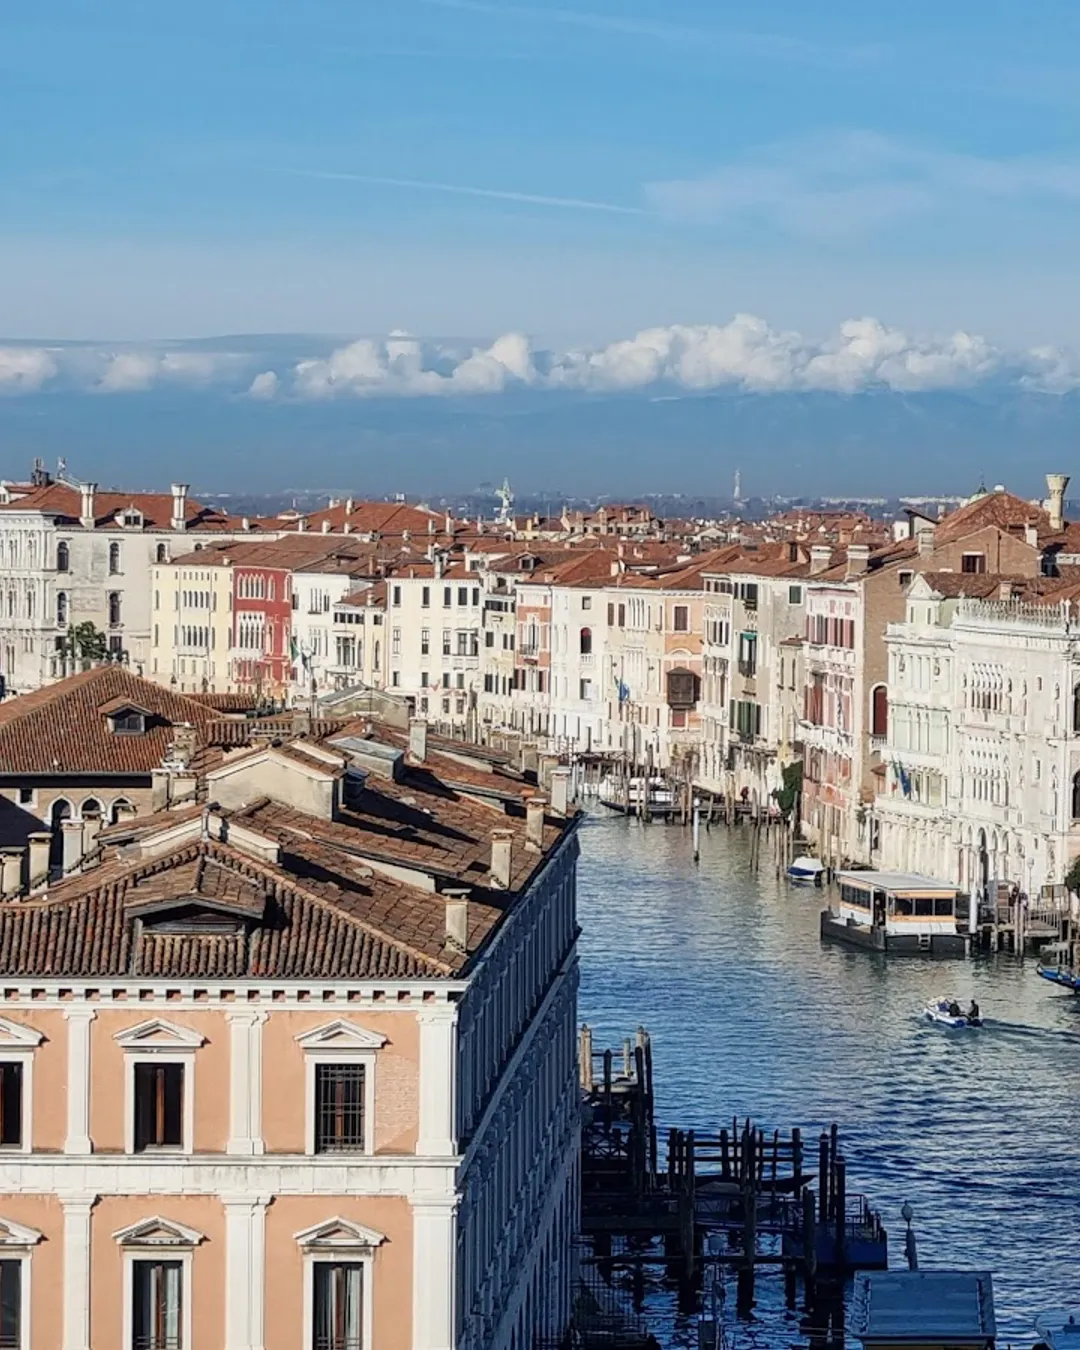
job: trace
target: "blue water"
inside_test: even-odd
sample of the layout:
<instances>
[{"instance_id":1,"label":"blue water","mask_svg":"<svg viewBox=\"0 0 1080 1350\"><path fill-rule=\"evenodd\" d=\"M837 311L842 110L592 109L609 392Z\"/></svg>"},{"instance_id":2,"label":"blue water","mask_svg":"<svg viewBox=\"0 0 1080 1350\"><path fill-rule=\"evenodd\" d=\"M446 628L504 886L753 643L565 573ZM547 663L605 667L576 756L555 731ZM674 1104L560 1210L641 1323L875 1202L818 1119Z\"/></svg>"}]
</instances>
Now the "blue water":
<instances>
[{"instance_id":1,"label":"blue water","mask_svg":"<svg viewBox=\"0 0 1080 1350\"><path fill-rule=\"evenodd\" d=\"M700 865L693 865L689 831L605 815L590 816L583 825L579 899L582 968L581 1017L594 1028L594 1047L617 1046L642 1023L652 1035L658 1123L714 1131L737 1114L772 1129L801 1125L808 1140L835 1119L848 1165L848 1191L868 1194L891 1232L891 1264L903 1265L902 1203L912 1203L921 1265L992 1270L1001 1344L1032 1345L1032 1318L1039 1312L1080 1302L1080 999L1037 978L1034 961L998 956L964 962L882 957L819 942L820 892L778 880L770 843L763 844L760 871L750 873L747 832L719 827L703 833ZM759 1279L758 1325L739 1334L738 1345L779 1346L800 1342L797 1323L785 1318L779 1276ZM936 993L954 995L964 1007L974 995L988 1024L984 1031L954 1031L928 1022L919 1012ZM689 1345L692 1331L658 1291L649 1301L650 1326L665 1345Z\"/></svg>"}]
</instances>

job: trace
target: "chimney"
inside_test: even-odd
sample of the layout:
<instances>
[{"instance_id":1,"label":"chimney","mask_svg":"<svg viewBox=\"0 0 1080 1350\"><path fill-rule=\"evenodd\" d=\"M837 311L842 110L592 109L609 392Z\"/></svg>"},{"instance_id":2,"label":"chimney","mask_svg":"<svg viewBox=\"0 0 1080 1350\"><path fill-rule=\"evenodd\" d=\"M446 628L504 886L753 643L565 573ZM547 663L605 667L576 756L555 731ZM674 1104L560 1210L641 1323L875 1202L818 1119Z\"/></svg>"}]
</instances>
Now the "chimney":
<instances>
[{"instance_id":1,"label":"chimney","mask_svg":"<svg viewBox=\"0 0 1080 1350\"><path fill-rule=\"evenodd\" d=\"M920 556L926 556L932 554L934 550L934 529L919 529L917 536L918 552Z\"/></svg>"},{"instance_id":2,"label":"chimney","mask_svg":"<svg viewBox=\"0 0 1080 1350\"><path fill-rule=\"evenodd\" d=\"M171 484L172 506L171 529L175 531L184 531L186 527L186 503L189 486L185 484Z\"/></svg>"},{"instance_id":3,"label":"chimney","mask_svg":"<svg viewBox=\"0 0 1080 1350\"><path fill-rule=\"evenodd\" d=\"M550 785L552 810L557 814L566 817L570 811L570 770L562 768L555 768L550 775Z\"/></svg>"},{"instance_id":4,"label":"chimney","mask_svg":"<svg viewBox=\"0 0 1080 1350\"><path fill-rule=\"evenodd\" d=\"M458 888L448 889L441 892L444 902L446 946L464 954L468 953L468 889Z\"/></svg>"},{"instance_id":5,"label":"chimney","mask_svg":"<svg viewBox=\"0 0 1080 1350\"><path fill-rule=\"evenodd\" d=\"M426 719L414 717L409 720L409 754L412 761L418 764L422 764L426 761L427 751L427 737L428 727Z\"/></svg>"},{"instance_id":6,"label":"chimney","mask_svg":"<svg viewBox=\"0 0 1080 1350\"><path fill-rule=\"evenodd\" d=\"M348 497L345 502L345 515L351 515L354 508L354 501L352 497Z\"/></svg>"},{"instance_id":7,"label":"chimney","mask_svg":"<svg viewBox=\"0 0 1080 1350\"><path fill-rule=\"evenodd\" d=\"M810 549L810 574L815 575L827 570L830 564L833 549L828 545L813 545Z\"/></svg>"},{"instance_id":8,"label":"chimney","mask_svg":"<svg viewBox=\"0 0 1080 1350\"><path fill-rule=\"evenodd\" d=\"M0 896L4 899L17 897L22 889L23 849L16 847L8 847L0 850Z\"/></svg>"},{"instance_id":9,"label":"chimney","mask_svg":"<svg viewBox=\"0 0 1080 1350\"><path fill-rule=\"evenodd\" d=\"M1064 527L1064 498L1066 489L1070 480L1069 474L1046 474L1046 482L1049 495L1047 505L1047 510L1050 517L1050 530L1055 533L1060 533Z\"/></svg>"},{"instance_id":10,"label":"chimney","mask_svg":"<svg viewBox=\"0 0 1080 1350\"><path fill-rule=\"evenodd\" d=\"M49 855L52 837L49 831L41 831L28 834L29 851L27 887L29 892L43 887L47 884L49 873Z\"/></svg>"},{"instance_id":11,"label":"chimney","mask_svg":"<svg viewBox=\"0 0 1080 1350\"><path fill-rule=\"evenodd\" d=\"M514 832L509 829L497 829L492 831L491 876L491 883L494 888L507 890L511 888L513 842Z\"/></svg>"},{"instance_id":12,"label":"chimney","mask_svg":"<svg viewBox=\"0 0 1080 1350\"><path fill-rule=\"evenodd\" d=\"M249 518L245 516L242 517L241 526L243 531L249 531L251 527Z\"/></svg>"},{"instance_id":13,"label":"chimney","mask_svg":"<svg viewBox=\"0 0 1080 1350\"><path fill-rule=\"evenodd\" d=\"M1024 531L1026 543L1033 548L1038 548L1038 531L1036 526L1032 524L1027 524Z\"/></svg>"},{"instance_id":14,"label":"chimney","mask_svg":"<svg viewBox=\"0 0 1080 1350\"><path fill-rule=\"evenodd\" d=\"M869 568L870 547L866 544L849 544L847 549L846 570L846 578L849 579L865 575Z\"/></svg>"},{"instance_id":15,"label":"chimney","mask_svg":"<svg viewBox=\"0 0 1080 1350\"><path fill-rule=\"evenodd\" d=\"M76 871L81 860L83 849L83 825L81 820L69 820L62 821L61 830L63 847L62 858L62 864L65 875Z\"/></svg>"},{"instance_id":16,"label":"chimney","mask_svg":"<svg viewBox=\"0 0 1080 1350\"><path fill-rule=\"evenodd\" d=\"M80 508L80 523L84 529L93 529L95 525L95 501L97 489L97 483L83 483L80 488L81 503Z\"/></svg>"},{"instance_id":17,"label":"chimney","mask_svg":"<svg viewBox=\"0 0 1080 1350\"><path fill-rule=\"evenodd\" d=\"M307 526L306 518L300 516L297 521L297 532L306 532Z\"/></svg>"},{"instance_id":18,"label":"chimney","mask_svg":"<svg viewBox=\"0 0 1080 1350\"><path fill-rule=\"evenodd\" d=\"M532 851L543 852L543 832L545 820L546 800L539 795L528 799L526 803L526 848Z\"/></svg>"},{"instance_id":19,"label":"chimney","mask_svg":"<svg viewBox=\"0 0 1080 1350\"><path fill-rule=\"evenodd\" d=\"M447 510L445 517L445 531L448 535L453 533L453 520L450 512Z\"/></svg>"}]
</instances>

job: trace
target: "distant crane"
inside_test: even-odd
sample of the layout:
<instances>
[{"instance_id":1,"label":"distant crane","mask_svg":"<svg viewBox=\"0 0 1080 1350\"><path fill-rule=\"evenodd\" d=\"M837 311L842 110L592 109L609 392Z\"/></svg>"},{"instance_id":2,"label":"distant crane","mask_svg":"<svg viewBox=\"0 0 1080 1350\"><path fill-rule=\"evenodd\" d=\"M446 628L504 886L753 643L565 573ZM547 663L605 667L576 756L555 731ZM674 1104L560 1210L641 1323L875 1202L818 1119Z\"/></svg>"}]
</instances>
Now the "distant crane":
<instances>
[{"instance_id":1,"label":"distant crane","mask_svg":"<svg viewBox=\"0 0 1080 1350\"><path fill-rule=\"evenodd\" d=\"M500 504L496 517L497 524L510 527L513 523L513 514L514 496L508 478L504 478L502 485L496 490L495 495Z\"/></svg>"}]
</instances>

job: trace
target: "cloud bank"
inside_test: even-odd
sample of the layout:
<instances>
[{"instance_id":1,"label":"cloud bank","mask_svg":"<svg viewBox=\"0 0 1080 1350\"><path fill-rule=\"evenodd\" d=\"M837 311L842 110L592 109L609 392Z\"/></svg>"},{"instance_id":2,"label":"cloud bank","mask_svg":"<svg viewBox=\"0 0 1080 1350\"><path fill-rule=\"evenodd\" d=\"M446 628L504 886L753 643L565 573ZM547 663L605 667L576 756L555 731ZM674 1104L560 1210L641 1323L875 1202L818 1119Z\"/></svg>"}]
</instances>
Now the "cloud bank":
<instances>
[{"instance_id":1,"label":"cloud bank","mask_svg":"<svg viewBox=\"0 0 1080 1350\"><path fill-rule=\"evenodd\" d=\"M647 329L606 346L555 351L538 345L521 333L507 333L486 344L424 340L403 332L324 346L322 354L301 355L306 340L297 338L287 355L269 341L246 340L242 351L212 350L209 343L123 349L8 344L0 346L0 394L23 395L60 391L118 397L163 388L216 390L220 394L264 403L345 398L475 398L521 391L619 394L728 391L761 394L825 391L847 396L879 390L905 394L993 385L1058 395L1080 388L1080 361L1068 350L1046 346L1010 351L964 330L943 336L914 336L869 317L847 320L825 339L773 327L761 318L741 313L725 324L672 325Z\"/></svg>"}]
</instances>

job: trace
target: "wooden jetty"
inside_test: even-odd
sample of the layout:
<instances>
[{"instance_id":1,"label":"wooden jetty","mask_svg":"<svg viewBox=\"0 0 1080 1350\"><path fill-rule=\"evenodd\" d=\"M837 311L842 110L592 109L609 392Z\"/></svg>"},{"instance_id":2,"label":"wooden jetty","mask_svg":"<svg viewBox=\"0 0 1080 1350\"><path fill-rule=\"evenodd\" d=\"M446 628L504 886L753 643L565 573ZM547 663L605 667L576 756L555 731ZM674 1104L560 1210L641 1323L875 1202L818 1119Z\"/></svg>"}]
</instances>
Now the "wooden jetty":
<instances>
[{"instance_id":1,"label":"wooden jetty","mask_svg":"<svg viewBox=\"0 0 1080 1350\"><path fill-rule=\"evenodd\" d=\"M799 1129L766 1131L749 1121L733 1120L708 1133L674 1128L659 1132L656 1124L651 1041L643 1028L618 1051L594 1050L590 1028L582 1027L578 1046L583 1106L582 1167L582 1234L592 1240L593 1260L603 1268L641 1269L657 1263L679 1287L680 1301L689 1310L697 1304L704 1266L725 1268L736 1274L738 1314L748 1317L754 1305L756 1276L763 1269L782 1270L789 1306L796 1306L798 1280L803 1282L807 1309L816 1307L818 1284L843 1278L853 1270L887 1267L887 1235L878 1215L863 1196L848 1194L846 1167L836 1125L808 1147Z\"/></svg>"}]
</instances>

